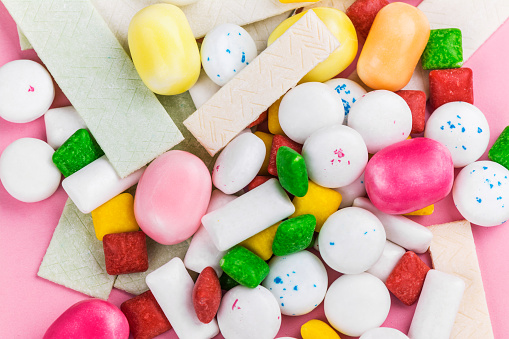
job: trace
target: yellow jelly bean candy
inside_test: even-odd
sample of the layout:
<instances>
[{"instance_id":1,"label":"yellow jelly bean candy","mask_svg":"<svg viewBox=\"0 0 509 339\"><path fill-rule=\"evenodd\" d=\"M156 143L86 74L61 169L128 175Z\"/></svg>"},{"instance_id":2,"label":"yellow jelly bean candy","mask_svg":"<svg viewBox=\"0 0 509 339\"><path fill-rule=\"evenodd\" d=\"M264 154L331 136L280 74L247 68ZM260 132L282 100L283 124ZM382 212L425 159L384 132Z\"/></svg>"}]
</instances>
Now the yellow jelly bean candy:
<instances>
[{"instance_id":1,"label":"yellow jelly bean candy","mask_svg":"<svg viewBox=\"0 0 509 339\"><path fill-rule=\"evenodd\" d=\"M306 75L302 78L301 83L306 82L323 82L332 78L348 67L352 62L356 55L358 47L357 35L354 26L346 14L339 10L332 8L319 7L312 9L337 39L341 46L333 52L327 59L318 65ZM305 11L297 15L291 17L282 22L270 35L268 41L268 45L272 44L279 37L292 25L302 17L308 11Z\"/></svg>"},{"instance_id":2,"label":"yellow jelly bean candy","mask_svg":"<svg viewBox=\"0 0 509 339\"><path fill-rule=\"evenodd\" d=\"M146 86L155 93L163 95L173 95L183 93L193 86L199 77L201 65L198 47L186 17L180 8L170 4L156 4L147 7L138 12L131 20L128 31L128 44L135 67Z\"/></svg>"},{"instance_id":3,"label":"yellow jelly bean candy","mask_svg":"<svg viewBox=\"0 0 509 339\"><path fill-rule=\"evenodd\" d=\"M251 237L238 244L246 248L258 256L265 261L269 259L273 255L272 248L272 244L274 240L276 232L278 227L281 222L278 223Z\"/></svg>"},{"instance_id":4,"label":"yellow jelly bean candy","mask_svg":"<svg viewBox=\"0 0 509 339\"><path fill-rule=\"evenodd\" d=\"M294 197L293 201L292 201L295 207L295 213L288 218L291 218L306 214L313 214L317 220L315 232L319 232L321 228L329 216L336 212L338 210L341 203L342 197L340 193L332 189L320 186L311 181L309 181L308 191L306 195L302 197Z\"/></svg>"},{"instance_id":5,"label":"yellow jelly bean candy","mask_svg":"<svg viewBox=\"0 0 509 339\"><path fill-rule=\"evenodd\" d=\"M108 234L139 231L139 227L136 221L134 213L134 200L132 195L128 193L122 193L94 210L91 213L96 235L97 238L102 241L104 236Z\"/></svg>"},{"instance_id":6,"label":"yellow jelly bean candy","mask_svg":"<svg viewBox=\"0 0 509 339\"><path fill-rule=\"evenodd\" d=\"M340 337L329 325L322 321L315 319L309 321L302 325L301 330L301 335L303 339L340 339Z\"/></svg>"},{"instance_id":7,"label":"yellow jelly bean candy","mask_svg":"<svg viewBox=\"0 0 509 339\"><path fill-rule=\"evenodd\" d=\"M282 129L280 124L279 121L279 107L282 100L282 98L280 98L269 107L268 112L268 128L271 133L275 135L282 135L286 136L286 135Z\"/></svg>"},{"instance_id":8,"label":"yellow jelly bean candy","mask_svg":"<svg viewBox=\"0 0 509 339\"><path fill-rule=\"evenodd\" d=\"M407 213L404 215L414 215L418 216L429 215L433 214L434 210L434 206L433 204L413 212Z\"/></svg>"},{"instance_id":9,"label":"yellow jelly bean candy","mask_svg":"<svg viewBox=\"0 0 509 339\"><path fill-rule=\"evenodd\" d=\"M269 161L272 145L273 137L275 137L271 134L266 133L258 131L257 130L254 134L258 137L264 142L266 149L265 159L259 172L258 175L269 175L268 169Z\"/></svg>"}]
</instances>

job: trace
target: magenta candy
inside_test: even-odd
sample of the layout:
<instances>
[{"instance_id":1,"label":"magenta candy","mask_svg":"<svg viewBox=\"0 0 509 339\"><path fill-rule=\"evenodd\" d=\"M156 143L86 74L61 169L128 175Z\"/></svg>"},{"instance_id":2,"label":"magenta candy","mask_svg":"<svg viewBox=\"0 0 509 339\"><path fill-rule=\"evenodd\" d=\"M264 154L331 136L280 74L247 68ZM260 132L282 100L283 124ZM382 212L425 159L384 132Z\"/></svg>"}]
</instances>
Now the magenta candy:
<instances>
[{"instance_id":1,"label":"magenta candy","mask_svg":"<svg viewBox=\"0 0 509 339\"><path fill-rule=\"evenodd\" d=\"M120 309L109 302L97 299L89 299L77 303L70 307L59 317L53 322L44 335L43 339L81 338L82 339L125 339L129 338L129 325L125 316Z\"/></svg>"},{"instance_id":2,"label":"magenta candy","mask_svg":"<svg viewBox=\"0 0 509 339\"><path fill-rule=\"evenodd\" d=\"M196 232L201 223L201 218L205 213L210 200L212 184L210 174L203 161L191 153L174 150L163 154L150 164L139 181L135 197L134 209L136 220L141 228L150 238L164 245L170 245L179 243L187 239Z\"/></svg>"},{"instance_id":3,"label":"magenta candy","mask_svg":"<svg viewBox=\"0 0 509 339\"><path fill-rule=\"evenodd\" d=\"M434 140L427 138L417 138L409 140L405 140L386 147L374 155L368 163L365 172L365 182L366 190L371 201L379 210L391 214L402 214L414 211L435 203L448 195L452 188L454 177L454 168L450 152L445 146Z\"/></svg>"}]
</instances>

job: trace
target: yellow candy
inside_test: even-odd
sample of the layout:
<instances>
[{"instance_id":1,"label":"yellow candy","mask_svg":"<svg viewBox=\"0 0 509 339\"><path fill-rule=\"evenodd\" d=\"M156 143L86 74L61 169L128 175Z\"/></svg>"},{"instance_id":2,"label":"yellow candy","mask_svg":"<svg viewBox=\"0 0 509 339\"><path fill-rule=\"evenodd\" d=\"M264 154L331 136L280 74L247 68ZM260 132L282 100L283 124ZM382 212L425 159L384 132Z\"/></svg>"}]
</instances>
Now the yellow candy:
<instances>
[{"instance_id":1,"label":"yellow candy","mask_svg":"<svg viewBox=\"0 0 509 339\"><path fill-rule=\"evenodd\" d=\"M318 65L306 75L302 78L301 83L306 82L323 82L332 78L348 67L352 62L356 55L358 47L357 35L354 27L347 15L343 12L333 8L320 7L312 9L334 35L340 43L340 47L333 52L327 59ZM270 35L268 41L268 46L278 38L292 25L304 15L308 11L305 11L297 15L291 17L282 22Z\"/></svg>"},{"instance_id":2,"label":"yellow candy","mask_svg":"<svg viewBox=\"0 0 509 339\"><path fill-rule=\"evenodd\" d=\"M342 198L340 193L332 189L320 186L309 180L309 185L307 194L303 197L294 197L293 202L296 210L289 218L296 217L305 214L311 214L315 216L317 220L315 232L319 232L324 223L330 215L337 211L341 203Z\"/></svg>"},{"instance_id":3,"label":"yellow candy","mask_svg":"<svg viewBox=\"0 0 509 339\"><path fill-rule=\"evenodd\" d=\"M147 7L138 12L131 20L128 31L128 41L131 54L135 67L146 86L155 93L163 95L173 95L183 93L193 86L199 77L201 65L198 47L188 22L182 10L172 4L156 4Z\"/></svg>"},{"instance_id":4,"label":"yellow candy","mask_svg":"<svg viewBox=\"0 0 509 339\"><path fill-rule=\"evenodd\" d=\"M315 319L309 321L302 325L301 330L301 335L303 339L340 339L340 337L329 325L322 321Z\"/></svg>"},{"instance_id":5,"label":"yellow candy","mask_svg":"<svg viewBox=\"0 0 509 339\"><path fill-rule=\"evenodd\" d=\"M281 222L278 223L251 237L238 244L246 248L258 256L265 261L269 259L273 255L272 249L272 245L278 227Z\"/></svg>"},{"instance_id":6,"label":"yellow candy","mask_svg":"<svg viewBox=\"0 0 509 339\"><path fill-rule=\"evenodd\" d=\"M434 211L434 206L433 204L413 212L407 213L404 215L417 215L415 216L431 215Z\"/></svg>"},{"instance_id":7,"label":"yellow candy","mask_svg":"<svg viewBox=\"0 0 509 339\"><path fill-rule=\"evenodd\" d=\"M102 241L104 236L107 234L129 232L138 231L139 227L136 221L134 213L134 200L132 195L128 193L124 193L115 197L91 212L96 235L97 238Z\"/></svg>"},{"instance_id":8,"label":"yellow candy","mask_svg":"<svg viewBox=\"0 0 509 339\"><path fill-rule=\"evenodd\" d=\"M264 143L266 148L266 152L264 161L258 175L269 175L268 169L270 154L272 146L273 135L267 133L256 131L254 134L261 139Z\"/></svg>"},{"instance_id":9,"label":"yellow candy","mask_svg":"<svg viewBox=\"0 0 509 339\"><path fill-rule=\"evenodd\" d=\"M280 98L269 107L268 112L268 128L271 133L275 135L282 135L286 136L286 135L282 129L280 124L278 115L279 113L279 107L282 100L282 98Z\"/></svg>"}]
</instances>

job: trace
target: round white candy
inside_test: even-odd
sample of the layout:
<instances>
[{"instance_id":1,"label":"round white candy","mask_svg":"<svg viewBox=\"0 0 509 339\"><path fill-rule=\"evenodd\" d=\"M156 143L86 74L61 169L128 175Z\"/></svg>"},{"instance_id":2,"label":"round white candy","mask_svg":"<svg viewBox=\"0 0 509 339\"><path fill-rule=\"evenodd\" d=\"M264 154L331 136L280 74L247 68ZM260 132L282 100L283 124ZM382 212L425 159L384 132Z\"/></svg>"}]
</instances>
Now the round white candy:
<instances>
[{"instance_id":1,"label":"round white candy","mask_svg":"<svg viewBox=\"0 0 509 339\"><path fill-rule=\"evenodd\" d=\"M454 167L463 167L479 159L485 151L488 145L490 137L489 125L483 113L477 107L465 102L451 102L441 106L433 112L427 122L424 136L440 142L446 146L451 153Z\"/></svg>"},{"instance_id":2,"label":"round white candy","mask_svg":"<svg viewBox=\"0 0 509 339\"><path fill-rule=\"evenodd\" d=\"M405 100L395 93L385 90L377 90L368 93L358 100L351 110L348 119L348 125L358 131L362 136L367 146L369 153L374 154L383 148L400 141L407 139L412 129L412 115L409 107Z\"/></svg>"},{"instance_id":3,"label":"round white candy","mask_svg":"<svg viewBox=\"0 0 509 339\"><path fill-rule=\"evenodd\" d=\"M257 49L254 41L247 31L238 25L228 23L220 25L209 31L205 37L201 46L201 57L203 68L212 81L222 87L252 61L257 55Z\"/></svg>"},{"instance_id":4,"label":"round white candy","mask_svg":"<svg viewBox=\"0 0 509 339\"><path fill-rule=\"evenodd\" d=\"M506 222L509 218L509 170L497 163L490 161L477 161L463 168L459 173L455 180L453 188L453 197L455 205L464 218L473 223L482 226L496 226Z\"/></svg>"},{"instance_id":5,"label":"round white candy","mask_svg":"<svg viewBox=\"0 0 509 339\"><path fill-rule=\"evenodd\" d=\"M328 284L328 279L326 270L320 259L313 254L307 251L301 251L299 252L285 256L276 256L269 261L270 270L269 274L262 284L274 295L279 304L282 314L287 315L297 316L309 313L319 305L324 299Z\"/></svg>"},{"instance_id":6,"label":"round white candy","mask_svg":"<svg viewBox=\"0 0 509 339\"><path fill-rule=\"evenodd\" d=\"M232 194L237 192L249 184L255 177L259 171L265 158L266 148L262 140L252 133L242 133L232 140L224 149L216 160L212 173L212 179L214 186L226 194Z\"/></svg>"},{"instance_id":7,"label":"round white candy","mask_svg":"<svg viewBox=\"0 0 509 339\"><path fill-rule=\"evenodd\" d=\"M338 97L335 91L325 84L316 82L309 82L297 86L288 92L283 98L280 105L278 116L281 127L287 136L294 141L301 144L314 132L323 127L333 124L342 123L344 119L344 109L341 101Z\"/></svg>"},{"instance_id":8,"label":"round white candy","mask_svg":"<svg viewBox=\"0 0 509 339\"><path fill-rule=\"evenodd\" d=\"M340 124L334 124L334 125L322 128L313 133L305 142L303 147L302 154L305 160L309 177L314 182L324 187L333 188L345 186L352 184L356 179L360 177L364 170L368 161L368 152L362 137L358 132L351 128Z\"/></svg>"},{"instance_id":9,"label":"round white candy","mask_svg":"<svg viewBox=\"0 0 509 339\"><path fill-rule=\"evenodd\" d=\"M36 62L29 60L15 60L0 67L0 117L8 121L16 123L23 123L30 122L42 116L49 108L54 100L55 92L51 76L42 65Z\"/></svg>"},{"instance_id":10,"label":"round white candy","mask_svg":"<svg viewBox=\"0 0 509 339\"><path fill-rule=\"evenodd\" d=\"M223 297L217 315L217 319L220 330L225 339L235 339L239 338L250 339L273 339L279 331L281 324L281 313L276 300L272 294L263 286L259 286L253 289L242 286L236 286L226 293Z\"/></svg>"},{"instance_id":11,"label":"round white candy","mask_svg":"<svg viewBox=\"0 0 509 339\"><path fill-rule=\"evenodd\" d=\"M408 339L408 338L405 334L400 331L396 329L383 327L378 327L380 328L375 328L368 331L363 334L359 339Z\"/></svg>"},{"instance_id":12,"label":"round white candy","mask_svg":"<svg viewBox=\"0 0 509 339\"><path fill-rule=\"evenodd\" d=\"M375 215L368 211L357 207L349 207L340 210L331 215L324 224L319 234L319 243L320 253L324 261L333 269L339 272L347 274L357 274L365 271L375 264L381 256L385 245L386 237L385 231L383 225Z\"/></svg>"},{"instance_id":13,"label":"round white candy","mask_svg":"<svg viewBox=\"0 0 509 339\"><path fill-rule=\"evenodd\" d=\"M366 190L364 182L364 171L361 176L355 180L351 184L342 187L334 188L334 190L341 194L342 198L341 203L339 209L346 207L351 207L355 199L359 197L364 197L366 194Z\"/></svg>"},{"instance_id":14,"label":"round white candy","mask_svg":"<svg viewBox=\"0 0 509 339\"><path fill-rule=\"evenodd\" d=\"M324 309L326 317L330 324L337 330L349 336L360 336L365 332L373 328L378 327L386 320L391 304L390 294L385 285L381 280L367 273L362 273L357 275L344 275L340 277L330 286L325 298L324 305Z\"/></svg>"},{"instance_id":15,"label":"round white candy","mask_svg":"<svg viewBox=\"0 0 509 339\"><path fill-rule=\"evenodd\" d=\"M357 83L351 80L343 78L335 78L324 83L332 88L339 96L343 104L345 113L345 118L343 123L346 124L347 123L348 115L353 104L357 102L361 97L367 93L365 89Z\"/></svg>"},{"instance_id":16,"label":"round white candy","mask_svg":"<svg viewBox=\"0 0 509 339\"><path fill-rule=\"evenodd\" d=\"M29 203L41 201L51 196L57 189L59 185L61 176L59 171L52 161L52 157L54 152L53 148L41 140L32 138L23 138L15 141L5 148L0 157L0 179L3 185L9 194L18 200Z\"/></svg>"}]
</instances>

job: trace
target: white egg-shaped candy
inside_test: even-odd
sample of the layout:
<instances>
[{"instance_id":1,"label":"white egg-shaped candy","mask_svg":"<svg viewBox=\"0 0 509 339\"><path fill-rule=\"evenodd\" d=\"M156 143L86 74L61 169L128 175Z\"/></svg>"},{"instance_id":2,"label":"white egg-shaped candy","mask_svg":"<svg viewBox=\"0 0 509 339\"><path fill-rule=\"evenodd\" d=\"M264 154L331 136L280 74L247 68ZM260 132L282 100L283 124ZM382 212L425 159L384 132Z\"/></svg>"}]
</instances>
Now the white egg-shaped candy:
<instances>
[{"instance_id":1,"label":"white egg-shaped candy","mask_svg":"<svg viewBox=\"0 0 509 339\"><path fill-rule=\"evenodd\" d=\"M67 106L48 110L44 117L47 140L48 144L55 149L57 149L70 137L78 130L87 128L85 123L73 106Z\"/></svg>"},{"instance_id":2,"label":"white egg-shaped candy","mask_svg":"<svg viewBox=\"0 0 509 339\"><path fill-rule=\"evenodd\" d=\"M289 138L298 143L303 144L308 137L314 132L323 127L333 124L341 124L344 119L344 110L342 102L335 91L325 84L316 82L309 82L297 86L288 92L282 99L279 109L278 118L282 129Z\"/></svg>"},{"instance_id":3,"label":"white egg-shaped candy","mask_svg":"<svg viewBox=\"0 0 509 339\"><path fill-rule=\"evenodd\" d=\"M324 224L319 234L319 243L320 253L324 261L333 269L339 272L347 274L357 274L365 271L375 264L381 256L385 246L386 236L383 225L373 213L358 207L349 207L340 210L331 215Z\"/></svg>"},{"instance_id":4,"label":"white egg-shaped candy","mask_svg":"<svg viewBox=\"0 0 509 339\"><path fill-rule=\"evenodd\" d=\"M281 313L277 302L273 295L263 286L258 286L253 289L242 286L237 286L229 290L223 297L217 315L217 319L221 333L225 339L273 339L279 331L281 324Z\"/></svg>"},{"instance_id":5,"label":"white egg-shaped candy","mask_svg":"<svg viewBox=\"0 0 509 339\"><path fill-rule=\"evenodd\" d=\"M344 124L347 124L348 115L353 104L357 102L361 97L367 93L367 92L364 88L354 81L344 78L335 78L325 82L325 84L332 88L339 96L343 104L344 109L345 113Z\"/></svg>"},{"instance_id":6,"label":"white egg-shaped candy","mask_svg":"<svg viewBox=\"0 0 509 339\"><path fill-rule=\"evenodd\" d=\"M477 161L463 168L456 177L453 188L453 199L457 208L464 218L471 222L480 226L496 226L505 223L509 218L509 170L496 162L488 161Z\"/></svg>"},{"instance_id":7,"label":"white egg-shaped candy","mask_svg":"<svg viewBox=\"0 0 509 339\"><path fill-rule=\"evenodd\" d=\"M384 283L379 279L368 273L363 273L355 275L344 275L338 278L329 288L324 301L324 309L326 317L330 324L337 330L349 336L359 336L373 328L379 327L386 319L390 309L391 301L389 292Z\"/></svg>"},{"instance_id":8,"label":"white egg-shaped candy","mask_svg":"<svg viewBox=\"0 0 509 339\"><path fill-rule=\"evenodd\" d=\"M408 336L396 329L384 327L378 327L380 328L375 328L368 331L363 334L359 339L408 339Z\"/></svg>"},{"instance_id":9,"label":"white egg-shaped candy","mask_svg":"<svg viewBox=\"0 0 509 339\"><path fill-rule=\"evenodd\" d=\"M328 281L327 273L325 267L318 257L307 251L301 251L290 255L271 258L269 263L270 271L263 284L274 296L278 302L282 314L286 315L297 316L309 313L317 307L323 300L327 291Z\"/></svg>"},{"instance_id":10,"label":"white egg-shaped candy","mask_svg":"<svg viewBox=\"0 0 509 339\"><path fill-rule=\"evenodd\" d=\"M352 206L355 199L359 197L364 197L366 194L366 190L364 182L364 171L361 176L355 180L351 184L342 187L334 188L334 190L341 194L342 198L341 203L339 209Z\"/></svg>"},{"instance_id":11,"label":"white egg-shaped candy","mask_svg":"<svg viewBox=\"0 0 509 339\"><path fill-rule=\"evenodd\" d=\"M490 136L488 121L482 112L476 107L469 103L463 102L451 102L441 106L433 112L426 124L425 132L424 136L440 142L448 148L451 153L454 167L463 167L479 159L486 150L489 142Z\"/></svg>"},{"instance_id":12,"label":"white egg-shaped candy","mask_svg":"<svg viewBox=\"0 0 509 339\"><path fill-rule=\"evenodd\" d=\"M16 199L28 203L41 201L51 196L57 189L60 183L61 174L52 161L54 150L51 146L41 140L32 138L21 138L8 145L0 156L0 180L8 193Z\"/></svg>"},{"instance_id":13,"label":"white egg-shaped candy","mask_svg":"<svg viewBox=\"0 0 509 339\"><path fill-rule=\"evenodd\" d=\"M355 105L351 108L348 119L348 125L358 131L362 136L368 149L369 153L374 154L383 148L400 141L407 139L412 129L412 115L409 107L405 100L395 93L385 90L377 90L368 93L358 100Z\"/></svg>"},{"instance_id":14,"label":"white egg-shaped candy","mask_svg":"<svg viewBox=\"0 0 509 339\"><path fill-rule=\"evenodd\" d=\"M233 194L239 191L250 183L255 177L259 171L265 158L266 148L262 140L252 133L242 133L232 140L224 149L217 158L212 171L212 179L214 186L226 194Z\"/></svg>"},{"instance_id":15,"label":"white egg-shaped candy","mask_svg":"<svg viewBox=\"0 0 509 339\"><path fill-rule=\"evenodd\" d=\"M227 23L218 26L207 33L201 46L201 57L203 68L212 81L221 87L230 80L252 61L257 55L257 50L256 45L253 39L246 30L239 26L234 24Z\"/></svg>"},{"instance_id":16,"label":"white egg-shaped candy","mask_svg":"<svg viewBox=\"0 0 509 339\"><path fill-rule=\"evenodd\" d=\"M303 147L302 154L305 160L309 177L314 182L324 187L333 188L342 187L352 184L356 179L360 177L364 170L368 161L368 151L361 135L356 131L350 127L339 124L334 125L322 128L313 133L305 142Z\"/></svg>"}]
</instances>

